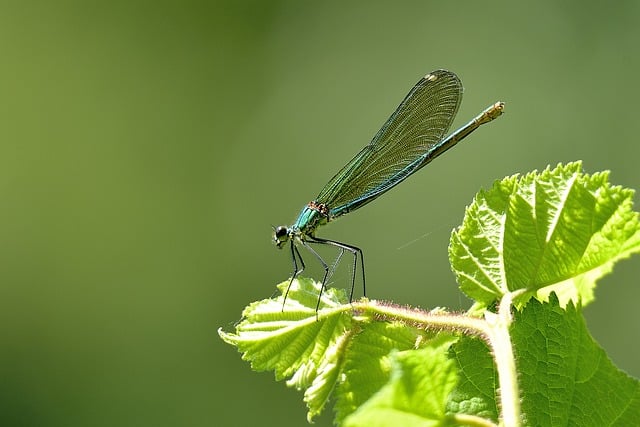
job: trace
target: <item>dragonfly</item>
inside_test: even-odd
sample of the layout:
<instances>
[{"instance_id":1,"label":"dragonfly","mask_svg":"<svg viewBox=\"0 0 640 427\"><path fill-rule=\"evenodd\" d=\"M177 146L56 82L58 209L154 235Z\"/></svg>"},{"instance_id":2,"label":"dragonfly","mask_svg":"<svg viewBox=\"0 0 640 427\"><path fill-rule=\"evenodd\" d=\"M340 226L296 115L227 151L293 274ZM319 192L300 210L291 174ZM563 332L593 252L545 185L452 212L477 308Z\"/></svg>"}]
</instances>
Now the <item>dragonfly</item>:
<instances>
[{"instance_id":1,"label":"dragonfly","mask_svg":"<svg viewBox=\"0 0 640 427\"><path fill-rule=\"evenodd\" d=\"M445 138L461 102L463 89L460 79L451 71L440 69L427 74L419 80L369 143L346 164L325 186L315 199L305 205L292 225L274 227L273 241L279 249L289 245L293 268L293 272L283 300L283 309L293 281L305 270L305 263L298 248L302 246L318 260L325 270L316 307L316 314L319 308L322 294L335 267L345 252L352 254L352 267L351 288L349 302L352 302L359 263L362 277L363 296L367 295L363 252L359 247L334 240L316 237L316 229L369 203L400 183L465 138L480 126L497 118L504 112L504 102L497 102L488 107L465 125ZM331 268L312 245L329 245L339 249L339 253Z\"/></svg>"}]
</instances>

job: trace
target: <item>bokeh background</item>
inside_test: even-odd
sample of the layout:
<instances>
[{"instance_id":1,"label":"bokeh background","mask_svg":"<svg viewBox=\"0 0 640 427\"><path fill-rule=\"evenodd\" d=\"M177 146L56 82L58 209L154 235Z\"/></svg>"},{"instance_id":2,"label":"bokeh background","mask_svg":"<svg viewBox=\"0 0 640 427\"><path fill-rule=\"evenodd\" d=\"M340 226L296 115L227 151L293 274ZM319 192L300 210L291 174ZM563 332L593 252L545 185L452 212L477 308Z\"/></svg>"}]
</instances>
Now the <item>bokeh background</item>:
<instances>
[{"instance_id":1,"label":"bokeh background","mask_svg":"<svg viewBox=\"0 0 640 427\"><path fill-rule=\"evenodd\" d=\"M291 271L288 253L275 250L271 242L272 225L289 224L301 209L348 159L367 143L419 77L436 68L454 69L465 83L465 97L454 126L459 126L497 99L507 102L507 113L376 202L322 230L319 235L359 245L366 251L369 297L428 307L468 308L470 302L458 293L447 259L447 240L476 192L504 176L580 159L588 172L610 169L613 183L640 189L638 131L640 3L636 1L447 2L153 1L92 2L68 0L0 3L0 426L190 426L305 425L305 410L301 394L273 381L272 373L255 374L215 332L220 327L230 330L246 304L270 296ZM597 288L597 301L585 311L591 331L618 366L640 377L640 329L637 313L639 257L623 262ZM333 278L334 286L346 286L349 271L342 269ZM330 425L329 412L316 425Z\"/></svg>"}]
</instances>

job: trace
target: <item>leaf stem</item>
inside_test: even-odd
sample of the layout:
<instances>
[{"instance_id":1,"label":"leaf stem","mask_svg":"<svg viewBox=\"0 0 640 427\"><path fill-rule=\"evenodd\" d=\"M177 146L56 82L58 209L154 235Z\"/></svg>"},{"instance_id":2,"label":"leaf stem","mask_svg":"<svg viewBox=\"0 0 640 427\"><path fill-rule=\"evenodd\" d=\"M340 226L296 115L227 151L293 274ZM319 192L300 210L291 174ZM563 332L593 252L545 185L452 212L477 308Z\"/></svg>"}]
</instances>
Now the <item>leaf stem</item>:
<instances>
[{"instance_id":1,"label":"leaf stem","mask_svg":"<svg viewBox=\"0 0 640 427\"><path fill-rule=\"evenodd\" d=\"M480 318L476 318L461 314L442 313L437 311L425 311L417 308L405 307L374 300L370 300L363 302L356 302L352 303L353 307L358 311L372 315L379 320L393 321L397 320L418 327L437 331L444 330L461 332L468 335L477 335L487 340L491 332L486 321Z\"/></svg>"},{"instance_id":2,"label":"leaf stem","mask_svg":"<svg viewBox=\"0 0 640 427\"><path fill-rule=\"evenodd\" d=\"M519 388L517 380L517 374L513 349L510 337L509 328L512 320L511 313L511 305L512 299L515 295L511 293L507 293L503 297L500 303L498 314L489 312L485 312L485 317L489 330L488 336L490 347L492 351L497 371L499 386L498 392L500 403L501 421L501 425L517 427L521 425L521 418Z\"/></svg>"}]
</instances>

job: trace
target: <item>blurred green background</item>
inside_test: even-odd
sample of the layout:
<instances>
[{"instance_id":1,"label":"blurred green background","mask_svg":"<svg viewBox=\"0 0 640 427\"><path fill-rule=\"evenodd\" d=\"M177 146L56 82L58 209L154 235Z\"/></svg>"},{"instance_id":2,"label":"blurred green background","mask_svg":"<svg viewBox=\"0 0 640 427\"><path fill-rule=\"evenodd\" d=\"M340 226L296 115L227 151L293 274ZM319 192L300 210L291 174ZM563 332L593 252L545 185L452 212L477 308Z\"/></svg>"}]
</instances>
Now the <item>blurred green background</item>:
<instances>
[{"instance_id":1,"label":"blurred green background","mask_svg":"<svg viewBox=\"0 0 640 427\"><path fill-rule=\"evenodd\" d=\"M640 2L631 1L508 2L321 2L277 1L88 2L73 1L0 3L0 183L1 187L0 368L0 426L150 426L305 425L303 395L273 381L272 373L253 374L237 352L217 338L217 327L232 328L247 303L270 296L291 271L289 253L277 251L271 243L272 225L290 224L299 211L346 161L366 144L420 76L438 67L454 70L465 83L465 98L454 126L460 126L492 102L506 101L506 114L376 202L322 230L319 235L359 245L366 253L369 297L428 307L445 306L458 310L470 305L457 289L447 261L447 240L476 192L502 176L581 159L587 172L611 169L613 183L640 189L637 134L640 63ZM585 310L590 329L618 366L640 377L640 327L636 315L640 258L624 261L596 290L597 302ZM334 277L333 285L346 286L349 272L343 269ZM316 425L330 425L330 412L318 420Z\"/></svg>"}]
</instances>

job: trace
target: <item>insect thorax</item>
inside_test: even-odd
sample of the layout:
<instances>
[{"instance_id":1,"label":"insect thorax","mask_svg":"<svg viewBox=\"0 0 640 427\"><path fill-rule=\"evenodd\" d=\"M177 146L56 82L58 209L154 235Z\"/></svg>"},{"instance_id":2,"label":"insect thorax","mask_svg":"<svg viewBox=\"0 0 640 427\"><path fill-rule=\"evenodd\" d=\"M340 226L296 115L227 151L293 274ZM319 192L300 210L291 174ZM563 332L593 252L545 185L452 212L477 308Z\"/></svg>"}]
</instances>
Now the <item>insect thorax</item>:
<instances>
[{"instance_id":1,"label":"insect thorax","mask_svg":"<svg viewBox=\"0 0 640 427\"><path fill-rule=\"evenodd\" d=\"M300 232L301 236L308 235L312 236L318 227L327 223L330 219L328 207L324 204L311 201L302 209L292 228Z\"/></svg>"}]
</instances>

